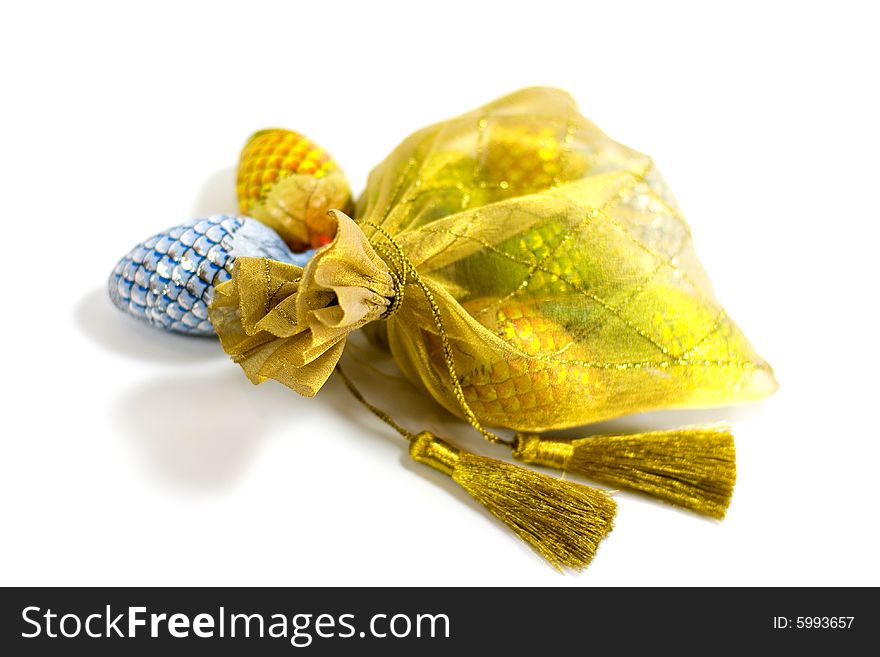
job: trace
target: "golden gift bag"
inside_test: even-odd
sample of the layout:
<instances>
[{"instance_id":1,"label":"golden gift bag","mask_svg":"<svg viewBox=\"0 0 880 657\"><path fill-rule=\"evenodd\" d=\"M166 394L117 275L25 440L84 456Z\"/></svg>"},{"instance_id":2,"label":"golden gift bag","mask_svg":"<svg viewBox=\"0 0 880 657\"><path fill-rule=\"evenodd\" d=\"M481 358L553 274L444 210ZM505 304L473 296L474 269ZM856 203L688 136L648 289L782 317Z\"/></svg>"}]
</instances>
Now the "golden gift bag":
<instances>
[{"instance_id":1,"label":"golden gift bag","mask_svg":"<svg viewBox=\"0 0 880 657\"><path fill-rule=\"evenodd\" d=\"M570 96L554 89L529 88L411 135L373 170L351 218L337 208L329 216L336 234L303 269L270 260L240 258L233 280L219 287L210 315L223 345L254 382L274 378L304 395L314 395L335 369L349 332L364 327L389 348L401 371L447 409L469 421L491 441L510 444L521 460L585 473L597 481L633 488L721 518L733 487L733 444L728 431L699 429L565 441L541 438L537 432L572 427L648 410L713 406L763 398L776 388L772 371L718 302L693 247L690 231L673 197L650 158L611 140L580 114ZM555 565L576 567L589 560L546 554ZM503 439L486 426L517 430L514 440ZM449 455L430 464L450 474ZM552 524L517 533L552 533ZM494 489L517 474L490 478ZM414 446L426 440L404 430Z\"/></svg>"}]
</instances>

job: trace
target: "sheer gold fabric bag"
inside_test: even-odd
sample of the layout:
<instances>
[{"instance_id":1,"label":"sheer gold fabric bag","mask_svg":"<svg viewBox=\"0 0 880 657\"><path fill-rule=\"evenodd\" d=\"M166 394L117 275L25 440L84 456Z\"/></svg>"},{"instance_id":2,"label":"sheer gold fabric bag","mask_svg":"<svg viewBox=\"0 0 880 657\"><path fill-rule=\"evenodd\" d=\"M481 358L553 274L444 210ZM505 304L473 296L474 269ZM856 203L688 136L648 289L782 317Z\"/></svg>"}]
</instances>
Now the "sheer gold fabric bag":
<instances>
[{"instance_id":1,"label":"sheer gold fabric bag","mask_svg":"<svg viewBox=\"0 0 880 657\"><path fill-rule=\"evenodd\" d=\"M556 89L534 88L517 92L459 117L425 128L410 136L373 170L352 219L335 211L338 228L334 241L321 249L304 270L291 265L241 258L233 280L219 287L210 316L223 344L256 383L271 377L303 394L314 395L333 371L349 331L365 326L387 345L404 374L454 414L472 415L482 424L525 431L557 430L651 409L712 406L764 397L776 388L773 374L717 300L696 256L687 224L650 158L613 141L580 114L570 96Z\"/></svg>"}]
</instances>

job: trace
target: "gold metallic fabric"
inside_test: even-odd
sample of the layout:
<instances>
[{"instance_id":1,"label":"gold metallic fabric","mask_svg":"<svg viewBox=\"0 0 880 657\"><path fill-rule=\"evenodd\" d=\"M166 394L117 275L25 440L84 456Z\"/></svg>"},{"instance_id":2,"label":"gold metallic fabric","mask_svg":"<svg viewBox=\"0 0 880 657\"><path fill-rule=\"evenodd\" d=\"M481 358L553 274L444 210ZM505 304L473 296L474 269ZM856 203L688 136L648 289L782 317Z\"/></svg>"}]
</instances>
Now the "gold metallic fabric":
<instances>
[{"instance_id":1,"label":"gold metallic fabric","mask_svg":"<svg viewBox=\"0 0 880 657\"><path fill-rule=\"evenodd\" d=\"M337 236L327 249L339 269L352 268L350 284L368 292L354 302L345 286L327 287L309 302L334 306L333 294L344 294L353 326L380 319L389 349L404 373L450 411L466 417L469 409L480 423L532 432L575 426L650 409L711 406L762 398L776 389L773 374L717 300L695 254L688 225L650 158L613 141L582 116L569 95L554 89L534 88L517 92L454 119L425 128L410 136L373 170L355 209L355 222L367 239L355 246ZM297 282L293 268L277 281L261 273L267 265L242 264L230 282L219 287L211 317L223 343L256 381L269 376L309 395L320 387L341 350L341 341L328 348L322 367L304 367L316 322L305 314L323 310L290 301L300 312L279 332L252 332L271 311L272 286L295 298L311 267L314 282L320 279L322 249ZM264 354L273 338L292 365L265 367ZM232 299L252 296L257 301L237 318ZM369 274L357 268L364 258L377 266ZM261 342L258 350L248 341L229 349L242 336ZM356 313L350 303L367 304ZM386 313L377 297L387 298Z\"/></svg>"},{"instance_id":2,"label":"gold metallic fabric","mask_svg":"<svg viewBox=\"0 0 880 657\"><path fill-rule=\"evenodd\" d=\"M370 247L362 231L346 215L335 213L330 216L336 224L334 241L312 257L304 269L294 265L261 258L240 257L236 260L233 278L217 287L209 313L223 347L242 367L252 382L258 384L272 377L306 396L313 396L331 374L341 354L348 334L369 322L377 320L389 308L394 291L394 282L386 265Z\"/></svg>"}]
</instances>

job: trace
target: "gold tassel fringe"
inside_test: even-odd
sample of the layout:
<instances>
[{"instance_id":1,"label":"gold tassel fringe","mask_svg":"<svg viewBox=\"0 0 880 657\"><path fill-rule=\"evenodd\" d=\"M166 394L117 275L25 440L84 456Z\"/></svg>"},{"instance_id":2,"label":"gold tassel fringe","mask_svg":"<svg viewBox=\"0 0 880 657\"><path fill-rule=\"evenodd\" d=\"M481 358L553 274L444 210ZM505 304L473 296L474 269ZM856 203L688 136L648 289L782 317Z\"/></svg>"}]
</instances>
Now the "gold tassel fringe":
<instances>
[{"instance_id":1,"label":"gold tassel fringe","mask_svg":"<svg viewBox=\"0 0 880 657\"><path fill-rule=\"evenodd\" d=\"M691 428L678 430L619 435L601 435L569 441L542 438L533 434L518 434L513 456L527 464L551 467L580 474L600 483L642 492L673 504L719 519L724 518L731 499L736 477L735 450L732 434L727 428Z\"/></svg>"},{"instance_id":2,"label":"gold tassel fringe","mask_svg":"<svg viewBox=\"0 0 880 657\"><path fill-rule=\"evenodd\" d=\"M557 569L581 570L590 563L600 542L611 530L616 508L614 501L605 491L547 476L522 467L463 451L428 432L421 432L411 441L410 454L413 459L448 475L491 513L505 524Z\"/></svg>"}]
</instances>

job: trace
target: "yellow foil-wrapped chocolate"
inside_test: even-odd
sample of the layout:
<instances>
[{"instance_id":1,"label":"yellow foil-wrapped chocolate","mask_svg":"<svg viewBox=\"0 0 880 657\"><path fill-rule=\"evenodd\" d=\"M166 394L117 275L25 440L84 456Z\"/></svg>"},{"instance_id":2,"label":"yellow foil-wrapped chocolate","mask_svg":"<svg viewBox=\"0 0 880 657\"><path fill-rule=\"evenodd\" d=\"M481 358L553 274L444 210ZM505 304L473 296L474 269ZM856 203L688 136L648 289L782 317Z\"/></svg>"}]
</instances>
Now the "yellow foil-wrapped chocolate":
<instances>
[{"instance_id":1,"label":"yellow foil-wrapped chocolate","mask_svg":"<svg viewBox=\"0 0 880 657\"><path fill-rule=\"evenodd\" d=\"M326 215L329 209L348 210L351 204L351 194L347 180L337 164L326 151L299 133L281 129L270 129L260 131L251 136L242 151L237 176L237 192L241 212L257 219L275 229L295 252L326 245L332 238L332 223Z\"/></svg>"},{"instance_id":2,"label":"yellow foil-wrapped chocolate","mask_svg":"<svg viewBox=\"0 0 880 657\"><path fill-rule=\"evenodd\" d=\"M357 230L366 240L338 236L304 271L288 271L299 289L323 289L326 306L342 308L327 325L334 330L333 355L337 359L346 331L363 326L366 313L386 325L388 347L404 373L453 413L468 415L467 406L481 424L530 431L570 427L651 409L710 406L764 397L775 389L774 375L716 299L694 251L689 228L650 158L615 142L579 114L571 97L560 91L536 87L515 93L457 118L428 127L410 136L373 170L355 211ZM235 331L226 331L242 312L251 313L236 290L264 290L256 315L271 314L284 305L272 277L245 273L244 266L235 280L220 288L212 318L225 347L259 380L258 369L306 394L316 392L333 368L308 369L301 355L291 367L290 336L306 332L322 310L314 306L293 316L288 331L250 329L265 344L258 360L238 347ZM360 312L339 302L352 286L385 294L389 279L395 281L386 312ZM380 265L381 274L355 268L336 286L327 263L359 262L365 258ZM330 219L349 223L349 218L338 212Z\"/></svg>"}]
</instances>

